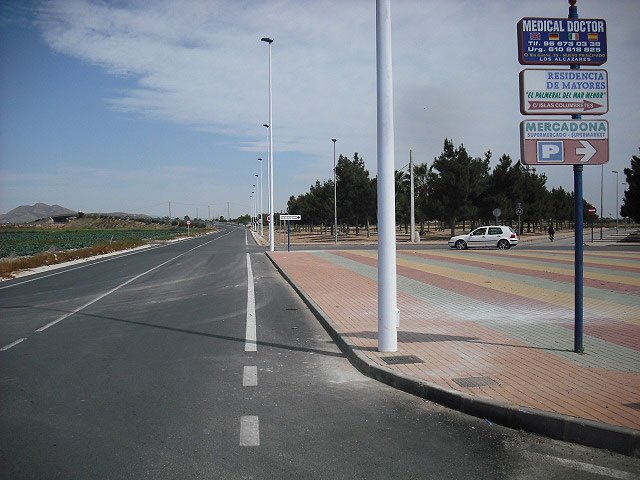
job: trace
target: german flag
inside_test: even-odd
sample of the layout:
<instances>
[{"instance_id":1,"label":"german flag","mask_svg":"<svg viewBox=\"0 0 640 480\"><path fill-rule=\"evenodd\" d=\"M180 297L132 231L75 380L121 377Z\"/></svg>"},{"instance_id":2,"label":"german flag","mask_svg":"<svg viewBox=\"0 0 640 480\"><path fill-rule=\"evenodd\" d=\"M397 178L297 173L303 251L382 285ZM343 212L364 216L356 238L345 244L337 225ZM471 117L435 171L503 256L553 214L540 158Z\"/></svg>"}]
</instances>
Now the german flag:
<instances>
[{"instance_id":1,"label":"german flag","mask_svg":"<svg viewBox=\"0 0 640 480\"><path fill-rule=\"evenodd\" d=\"M560 39L560 35L557 33L550 33L549 36L549 40L552 41L559 41Z\"/></svg>"}]
</instances>

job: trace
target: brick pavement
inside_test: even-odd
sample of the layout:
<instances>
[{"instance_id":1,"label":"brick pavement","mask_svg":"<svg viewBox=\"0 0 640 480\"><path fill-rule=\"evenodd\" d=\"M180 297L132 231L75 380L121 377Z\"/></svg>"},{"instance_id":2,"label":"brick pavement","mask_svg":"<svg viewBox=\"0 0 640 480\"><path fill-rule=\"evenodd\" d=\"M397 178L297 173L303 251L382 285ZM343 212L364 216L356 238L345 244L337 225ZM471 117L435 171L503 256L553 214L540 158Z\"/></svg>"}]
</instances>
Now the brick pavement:
<instances>
[{"instance_id":1,"label":"brick pavement","mask_svg":"<svg viewBox=\"0 0 640 480\"><path fill-rule=\"evenodd\" d=\"M508 251L482 251L402 250L397 252L398 307L401 312L397 354L377 352L377 259L375 250L292 252L271 252L271 256L277 264L369 359L379 365L444 388L510 405L526 407L632 429L640 430L640 251L585 252L584 316L585 332L585 355L573 354L573 252L512 249ZM397 355L413 355L419 358L415 363L388 365L382 358Z\"/></svg>"}]
</instances>

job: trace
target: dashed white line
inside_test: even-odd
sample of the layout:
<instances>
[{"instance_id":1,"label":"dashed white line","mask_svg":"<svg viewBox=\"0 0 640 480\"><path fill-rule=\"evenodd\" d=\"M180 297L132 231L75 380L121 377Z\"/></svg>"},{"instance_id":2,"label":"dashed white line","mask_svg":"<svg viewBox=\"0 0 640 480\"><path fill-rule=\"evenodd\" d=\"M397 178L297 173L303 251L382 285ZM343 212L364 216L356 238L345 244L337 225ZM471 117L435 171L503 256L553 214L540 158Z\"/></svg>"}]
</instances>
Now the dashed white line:
<instances>
[{"instance_id":1,"label":"dashed white line","mask_svg":"<svg viewBox=\"0 0 640 480\"><path fill-rule=\"evenodd\" d=\"M240 439L240 446L260 446L259 433L259 420L258 416L241 416Z\"/></svg>"},{"instance_id":2,"label":"dashed white line","mask_svg":"<svg viewBox=\"0 0 640 480\"><path fill-rule=\"evenodd\" d=\"M257 351L256 320L255 303L254 284L250 256L248 252L246 255L247 263L247 275L248 279L247 296L246 330L245 351Z\"/></svg>"},{"instance_id":3,"label":"dashed white line","mask_svg":"<svg viewBox=\"0 0 640 480\"><path fill-rule=\"evenodd\" d=\"M17 340L1 348L0 347L0 351L4 351L8 350L14 346L17 345L27 339L25 338L21 338Z\"/></svg>"},{"instance_id":4,"label":"dashed white line","mask_svg":"<svg viewBox=\"0 0 640 480\"><path fill-rule=\"evenodd\" d=\"M245 366L243 372L243 386L257 386L257 366Z\"/></svg>"}]
</instances>

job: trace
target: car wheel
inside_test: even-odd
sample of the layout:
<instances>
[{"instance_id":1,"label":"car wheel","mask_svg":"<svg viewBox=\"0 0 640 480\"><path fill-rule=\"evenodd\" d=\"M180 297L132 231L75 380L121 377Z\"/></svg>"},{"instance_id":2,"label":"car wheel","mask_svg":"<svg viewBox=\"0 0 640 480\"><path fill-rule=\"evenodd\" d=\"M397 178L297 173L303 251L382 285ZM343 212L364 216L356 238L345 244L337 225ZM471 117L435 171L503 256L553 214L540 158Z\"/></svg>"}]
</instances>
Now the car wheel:
<instances>
[{"instance_id":1,"label":"car wheel","mask_svg":"<svg viewBox=\"0 0 640 480\"><path fill-rule=\"evenodd\" d=\"M501 250L509 249L511 246L509 242L507 240L503 239L499 241L497 245L498 249L503 249Z\"/></svg>"},{"instance_id":2,"label":"car wheel","mask_svg":"<svg viewBox=\"0 0 640 480\"><path fill-rule=\"evenodd\" d=\"M457 240L455 244L455 248L459 250L463 250L467 249L467 245L465 241L461 240Z\"/></svg>"}]
</instances>

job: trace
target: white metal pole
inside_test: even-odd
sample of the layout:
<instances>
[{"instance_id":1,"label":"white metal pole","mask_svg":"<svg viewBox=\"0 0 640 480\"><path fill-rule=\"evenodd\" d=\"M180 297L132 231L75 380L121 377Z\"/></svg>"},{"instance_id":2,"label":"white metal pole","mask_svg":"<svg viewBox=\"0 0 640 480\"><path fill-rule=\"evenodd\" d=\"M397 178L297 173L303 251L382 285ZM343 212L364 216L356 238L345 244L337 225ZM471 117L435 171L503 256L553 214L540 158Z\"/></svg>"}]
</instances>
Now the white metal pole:
<instances>
[{"instance_id":1,"label":"white metal pole","mask_svg":"<svg viewBox=\"0 0 640 480\"><path fill-rule=\"evenodd\" d=\"M600 211L600 240L603 240L603 220L604 216L603 207L603 180L604 164L602 164L601 167L601 180Z\"/></svg>"},{"instance_id":2,"label":"white metal pole","mask_svg":"<svg viewBox=\"0 0 640 480\"><path fill-rule=\"evenodd\" d=\"M618 202L617 198L618 196L618 190L617 192L618 186L617 188L618 180L618 171L613 171L610 173L616 174L616 233L618 233L618 212L617 214L618 208L617 204Z\"/></svg>"},{"instance_id":3,"label":"white metal pole","mask_svg":"<svg viewBox=\"0 0 640 480\"><path fill-rule=\"evenodd\" d=\"M410 148L410 160L409 164L410 174L410 241L411 243L415 242L415 213L414 190L414 171L412 157L412 151Z\"/></svg>"},{"instance_id":4,"label":"white metal pole","mask_svg":"<svg viewBox=\"0 0 640 480\"><path fill-rule=\"evenodd\" d=\"M258 232L259 230L259 221L260 223L259 217L261 216L261 212L258 211L260 206L258 201L260 193L261 193L259 179L259 174L255 173L256 181L256 198L255 202L256 220L255 231Z\"/></svg>"},{"instance_id":5,"label":"white metal pole","mask_svg":"<svg viewBox=\"0 0 640 480\"><path fill-rule=\"evenodd\" d=\"M333 169L334 191L334 226L335 244L339 243L338 242L337 223L337 200L336 167L336 143L337 139L332 139L333 145Z\"/></svg>"},{"instance_id":6,"label":"white metal pole","mask_svg":"<svg viewBox=\"0 0 640 480\"><path fill-rule=\"evenodd\" d=\"M273 132L272 109L272 90L271 67L271 44L273 43L273 39L265 37L260 40L269 43L269 65L268 69L269 75L269 129L269 170L268 174L269 178L269 188L270 192L269 197L269 214L271 220L269 224L270 251L275 251L274 230L273 226L274 222L274 187L273 183L274 169L273 146Z\"/></svg>"},{"instance_id":7,"label":"white metal pole","mask_svg":"<svg viewBox=\"0 0 640 480\"><path fill-rule=\"evenodd\" d=\"M377 196L378 216L378 350L382 352L397 352L397 314L396 259L395 212L394 136L391 31L391 21L390 0L376 0L376 46L377 68L377 142L378 192Z\"/></svg>"},{"instance_id":8,"label":"white metal pole","mask_svg":"<svg viewBox=\"0 0 640 480\"><path fill-rule=\"evenodd\" d=\"M262 238L264 233L263 230L263 213L264 213L262 200L263 202L263 185L262 162L262 158L259 158L260 166L260 235Z\"/></svg>"}]
</instances>

